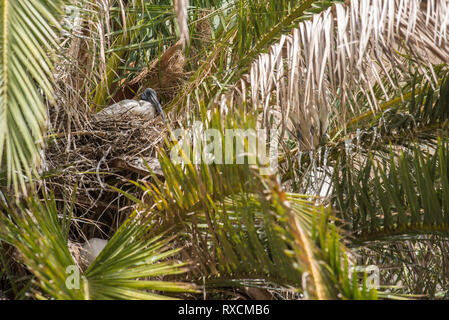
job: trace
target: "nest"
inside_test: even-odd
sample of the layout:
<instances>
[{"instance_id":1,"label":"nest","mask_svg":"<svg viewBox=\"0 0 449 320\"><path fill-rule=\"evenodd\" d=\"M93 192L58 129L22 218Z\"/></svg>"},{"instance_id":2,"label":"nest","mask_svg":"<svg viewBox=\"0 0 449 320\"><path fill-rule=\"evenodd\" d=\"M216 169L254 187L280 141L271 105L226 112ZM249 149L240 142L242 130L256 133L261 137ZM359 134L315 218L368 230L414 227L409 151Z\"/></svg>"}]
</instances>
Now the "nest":
<instances>
[{"instance_id":1,"label":"nest","mask_svg":"<svg viewBox=\"0 0 449 320\"><path fill-rule=\"evenodd\" d=\"M166 128L160 117L149 120L130 115L118 117L108 116L94 119L86 126L86 130L74 132L68 136L64 134L50 136L45 153L45 185L55 193L56 198L75 199L75 215L80 218L96 222L96 227L90 231L83 228L82 233L88 236L101 236L94 229L100 229L101 233L112 234L133 209L136 205L120 193L113 190L111 186L130 193L135 197L141 195L142 191L129 181L151 179L149 167L157 175L162 175L157 156L157 150L162 144Z\"/></svg>"},{"instance_id":2,"label":"nest","mask_svg":"<svg viewBox=\"0 0 449 320\"><path fill-rule=\"evenodd\" d=\"M84 86L86 77L80 76L79 70L62 68L57 76L60 88L57 92L57 103L50 105L49 127L56 133L47 137L42 166L44 188L54 192L57 199L65 199L61 203L74 199L74 223L76 229L80 225L79 235L73 235L75 239L81 240L94 237L107 238L114 233L124 220L135 207L135 203L110 187L122 190L137 198L142 197L143 192L130 181L151 179L147 165L158 175L162 176L157 156L157 148L162 146L166 128L160 117L148 121L130 114L118 117L108 116L101 118L97 115L91 116L90 106L87 102L92 88ZM186 76L184 69L185 58L181 51L182 45L178 42L166 50L161 56L154 60L135 77L123 81L115 94L110 100L110 104L126 99L136 99L136 93L147 87L155 89L163 105L167 104L178 92Z\"/></svg>"}]
</instances>

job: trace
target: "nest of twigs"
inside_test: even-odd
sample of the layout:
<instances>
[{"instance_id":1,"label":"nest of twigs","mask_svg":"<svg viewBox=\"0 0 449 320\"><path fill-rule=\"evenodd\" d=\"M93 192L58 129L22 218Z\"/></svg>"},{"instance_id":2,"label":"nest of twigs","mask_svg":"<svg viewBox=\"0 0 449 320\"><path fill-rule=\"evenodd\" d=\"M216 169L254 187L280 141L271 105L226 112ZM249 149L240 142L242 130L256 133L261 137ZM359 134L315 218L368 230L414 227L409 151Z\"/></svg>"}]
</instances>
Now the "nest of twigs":
<instances>
[{"instance_id":1,"label":"nest of twigs","mask_svg":"<svg viewBox=\"0 0 449 320\"><path fill-rule=\"evenodd\" d=\"M100 118L95 118L86 126L86 130L73 132L69 135L64 134L50 136L45 153L45 185L56 193L56 198L74 199L75 205L75 216L90 222L96 222L95 228L88 230L83 227L83 234L92 236L99 235L97 232L109 234L113 233L134 208L135 204L118 191L114 190L111 186L131 194L135 197L141 195L143 191L130 182L151 179L150 170L157 175L162 176L157 156L157 150L162 144L166 128L160 117L148 120L131 115L118 117L108 116Z\"/></svg>"},{"instance_id":2,"label":"nest of twigs","mask_svg":"<svg viewBox=\"0 0 449 320\"><path fill-rule=\"evenodd\" d=\"M57 97L57 103L51 106L49 125L56 133L47 138L42 167L44 187L55 193L56 199L64 199L61 203L71 200L74 204L73 221L76 227L81 226L80 234L88 238L96 237L107 238L112 235L126 218L137 205L118 190L124 191L136 198L141 198L144 192L130 181L151 180L149 166L156 175L162 176L157 156L157 149L163 146L163 141L167 128L160 117L149 120L128 114L119 117L109 116L100 117L91 114L90 105L86 103L90 90L86 90L84 78L79 79L79 70L62 68L57 76L60 86ZM182 43L178 42L166 50L163 54L141 70L139 74L131 79L124 79L109 102L111 104L126 99L136 99L144 88L149 87L155 89L163 105L167 105L178 91L186 76L184 69L185 58L181 51ZM73 77L79 81L72 81Z\"/></svg>"}]
</instances>

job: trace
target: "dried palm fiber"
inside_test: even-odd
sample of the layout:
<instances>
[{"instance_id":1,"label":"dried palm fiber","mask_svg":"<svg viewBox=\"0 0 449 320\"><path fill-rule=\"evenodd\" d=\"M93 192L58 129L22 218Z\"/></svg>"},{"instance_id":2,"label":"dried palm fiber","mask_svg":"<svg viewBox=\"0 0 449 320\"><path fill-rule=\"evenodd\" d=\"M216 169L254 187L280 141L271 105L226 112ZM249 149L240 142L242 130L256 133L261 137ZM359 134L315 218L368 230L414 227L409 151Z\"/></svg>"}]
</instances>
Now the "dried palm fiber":
<instances>
[{"instance_id":1,"label":"dried palm fiber","mask_svg":"<svg viewBox=\"0 0 449 320\"><path fill-rule=\"evenodd\" d=\"M189 64L195 69L201 67L204 57L204 50L207 50L212 43L212 28L210 20L211 15L214 10L208 9L199 9L198 15L193 24L194 27L191 38L191 43L189 49Z\"/></svg>"},{"instance_id":2,"label":"dried palm fiber","mask_svg":"<svg viewBox=\"0 0 449 320\"><path fill-rule=\"evenodd\" d=\"M210 16L213 11L214 10L208 9L204 9L199 12L198 18L195 21L195 37L200 41L203 46L206 46L210 44L212 40L212 28L210 20Z\"/></svg>"},{"instance_id":3,"label":"dried palm fiber","mask_svg":"<svg viewBox=\"0 0 449 320\"><path fill-rule=\"evenodd\" d=\"M98 63L98 56L90 54L97 51L97 46L100 41L91 23L84 13L75 9L69 16L65 18L65 24L69 24L64 32L65 44L61 46L59 53L60 57L59 62L56 66L55 78L57 85L55 88L55 95L56 103L49 105L49 120L48 131L57 132L65 132L70 136L71 131L76 131L83 130L87 121L89 120L90 113L89 98L92 93L93 87L98 81L95 67ZM97 4L92 3L84 3L86 11L97 10ZM103 60L99 65L104 65Z\"/></svg>"},{"instance_id":4,"label":"dried palm fiber","mask_svg":"<svg viewBox=\"0 0 449 320\"><path fill-rule=\"evenodd\" d=\"M172 100L173 98L179 90L183 82L186 78L186 74L184 70L184 66L186 60L181 50L182 48L182 42L180 39L178 42L169 48L162 54L160 58L153 60L148 67L143 68L139 75L128 81L124 81L121 85L121 87L114 96L112 100L115 102L127 99L132 99L136 97L136 93L140 92L142 88L149 87L155 89L158 93L160 100L165 104Z\"/></svg>"}]
</instances>

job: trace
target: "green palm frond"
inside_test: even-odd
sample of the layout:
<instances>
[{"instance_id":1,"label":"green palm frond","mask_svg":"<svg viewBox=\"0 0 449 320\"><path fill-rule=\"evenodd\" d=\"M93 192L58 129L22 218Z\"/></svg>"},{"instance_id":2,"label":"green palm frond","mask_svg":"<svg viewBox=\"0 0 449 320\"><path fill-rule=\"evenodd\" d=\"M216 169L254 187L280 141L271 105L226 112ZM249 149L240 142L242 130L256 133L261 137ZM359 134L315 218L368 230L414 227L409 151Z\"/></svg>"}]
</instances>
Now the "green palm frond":
<instances>
[{"instance_id":1,"label":"green palm frond","mask_svg":"<svg viewBox=\"0 0 449 320\"><path fill-rule=\"evenodd\" d=\"M192 284L170 281L154 280L154 277L169 276L185 273L187 269L187 263L181 263L170 260L180 249L169 249L173 239L165 238L161 235L153 236L151 216L146 217L136 211L120 228L109 241L98 257L92 263L86 271L84 275L89 283L90 297L94 299L169 299L151 291L178 292L197 292L196 286Z\"/></svg>"},{"instance_id":2,"label":"green palm frond","mask_svg":"<svg viewBox=\"0 0 449 320\"><path fill-rule=\"evenodd\" d=\"M104 249L84 273L80 268L80 261L75 260L68 247L67 230L70 224L70 214L59 215L54 199L50 197L41 201L31 197L24 205L4 204L0 219L0 239L15 247L20 254L20 259L34 275L33 287L37 298L74 299L171 299L156 292L196 292L196 288L193 284L162 280L162 276L171 276L187 272L186 263L175 262L172 257L180 250L170 248L173 239L153 234L148 222L143 216L136 213L129 217L109 241ZM44 296L39 292L45 292Z\"/></svg>"},{"instance_id":3,"label":"green palm frond","mask_svg":"<svg viewBox=\"0 0 449 320\"><path fill-rule=\"evenodd\" d=\"M412 95L405 101L375 116L367 117L365 126L358 129L351 138L339 143L330 149L328 162L334 171L332 182L334 189L333 197L336 205L345 221L351 224L351 231L355 232L357 240L381 238L396 235L428 234L433 233L447 235L448 227L446 198L448 189L446 168L447 164L447 136L449 84L444 71L440 86L433 90L425 80L422 90L417 90L415 82L411 86Z\"/></svg>"},{"instance_id":4,"label":"green palm frond","mask_svg":"<svg viewBox=\"0 0 449 320\"><path fill-rule=\"evenodd\" d=\"M64 233L59 220L58 213L54 200L49 198L41 201L31 197L26 205L15 205L14 202L6 203L2 203L2 209L0 215L1 226L0 229L0 240L8 243L16 248L20 254L20 259L34 274L36 278L34 282L34 287L40 287L43 291L56 298L61 299L83 299L84 295L83 290L71 290L66 285L66 280L68 276L66 272L67 268L75 264L67 245L67 239ZM41 293L37 291L35 293L41 297ZM65 215L61 220L68 219Z\"/></svg>"},{"instance_id":5,"label":"green palm frond","mask_svg":"<svg viewBox=\"0 0 449 320\"><path fill-rule=\"evenodd\" d=\"M449 63L448 1L393 0L322 1L318 0L233 0L71 1L75 15L62 14L66 0L0 0L0 297L52 299L161 299L234 297L241 294L254 298L248 290L301 299L368 299L412 297L446 297L449 224ZM125 96L135 95L143 85L155 88L165 109L170 110L166 142L151 154L158 156L161 172L144 177L146 170L127 176L136 187L120 190L123 180L110 188L134 202L131 211L118 200L113 210L108 204L97 220L64 193L47 196L45 181L37 193L33 184L34 170L40 166L38 157L49 106L49 128L59 137L67 137L67 149L77 150L91 135L91 112ZM100 224L115 209L127 218L94 260L86 262L78 253L86 235L72 224L75 218ZM257 157L263 148L254 148L246 133L265 128L276 136L277 147L269 165ZM357 270L369 265L379 268L382 283L380 289L372 289ZM108 201L104 184L98 196L95 182L85 191ZM196 144L189 139L208 130L211 134ZM43 159L66 156L47 149ZM71 139L74 127L83 132L82 139ZM244 139L243 150L237 153L238 138ZM56 52L64 62L54 68ZM6 186L13 186L18 196L14 198ZM215 155L204 154L213 144ZM164 59L175 51L177 60ZM173 74L163 68L177 65ZM187 136L176 135L186 127ZM181 52L180 38L186 40ZM275 171L266 170L275 162ZM231 145L225 143L231 134Z\"/></svg>"},{"instance_id":6,"label":"green palm frond","mask_svg":"<svg viewBox=\"0 0 449 320\"><path fill-rule=\"evenodd\" d=\"M159 181L155 175L155 184L140 185L155 205L148 209L160 223L158 229L165 232L169 228L181 233L185 243L191 243L188 251L198 267L192 271L194 279L204 281L206 288L223 288L231 283L243 287L260 279L284 287L293 287L310 297L325 299L341 297L354 298L376 298L375 290L368 290L349 280L350 272L347 265L345 251L336 228L330 225L331 218L324 208L298 194L286 194L281 191L273 176L262 176L259 165L251 164L247 155L243 164L192 163L175 164L168 153L161 151L160 161L165 181ZM223 140L227 128L251 128L255 123L249 114L242 121L236 114L221 118L218 110L210 115L210 120L203 120L203 127L216 129ZM194 160L194 148L191 144L184 152L192 156L184 159ZM172 150L179 143L166 141L168 150ZM205 146L198 146L201 155L204 151ZM227 151L220 149L224 159Z\"/></svg>"},{"instance_id":7,"label":"green palm frond","mask_svg":"<svg viewBox=\"0 0 449 320\"><path fill-rule=\"evenodd\" d=\"M335 176L335 202L345 221L349 223L350 228L355 235L357 241L379 239L387 237L392 238L396 235L439 234L449 236L449 211L448 140L443 137L438 142L436 148L424 149L417 144L412 150L392 150L388 158L374 154L362 161L357 161L357 156L339 158L336 167L339 177Z\"/></svg>"},{"instance_id":8,"label":"green palm frond","mask_svg":"<svg viewBox=\"0 0 449 320\"><path fill-rule=\"evenodd\" d=\"M43 95L51 102L53 98L52 67L55 51L58 45L58 37L59 19L64 1L60 0L55 1L41 0L32 1L22 0L1 0L0 5L0 127L0 171L5 171L8 185L13 185L16 192L20 189L26 193L26 183L32 175L32 171L36 167L38 152L43 141L43 132L46 116L46 108Z\"/></svg>"},{"instance_id":9,"label":"green palm frond","mask_svg":"<svg viewBox=\"0 0 449 320\"><path fill-rule=\"evenodd\" d=\"M343 149L345 144L349 141L360 149L372 150L374 149L388 151L388 144L399 145L405 147L418 141L424 144L435 144L431 141L436 141L436 137L442 132L447 131L449 116L447 109L449 93L449 82L447 76L447 68L445 67L435 72L438 79L438 85L434 85L428 81L421 75L413 77L411 82L407 82L402 89L405 94L400 98L381 105L380 110L376 112L368 111L354 118L347 122L348 134L337 138L328 145Z\"/></svg>"}]
</instances>

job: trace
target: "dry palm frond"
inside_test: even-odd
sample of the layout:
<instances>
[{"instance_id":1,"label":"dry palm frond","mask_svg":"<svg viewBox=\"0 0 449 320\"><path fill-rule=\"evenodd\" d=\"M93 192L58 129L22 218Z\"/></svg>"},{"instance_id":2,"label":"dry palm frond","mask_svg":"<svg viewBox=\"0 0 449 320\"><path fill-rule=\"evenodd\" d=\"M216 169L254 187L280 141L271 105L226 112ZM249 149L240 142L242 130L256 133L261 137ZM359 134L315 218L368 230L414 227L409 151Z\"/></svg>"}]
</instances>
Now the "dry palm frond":
<instances>
[{"instance_id":1,"label":"dry palm frond","mask_svg":"<svg viewBox=\"0 0 449 320\"><path fill-rule=\"evenodd\" d=\"M180 37L184 47L186 46L189 40L188 16L188 11L187 9L189 2L188 0L174 0L174 5L177 17L177 19L180 31Z\"/></svg>"},{"instance_id":2,"label":"dry palm frond","mask_svg":"<svg viewBox=\"0 0 449 320\"><path fill-rule=\"evenodd\" d=\"M195 32L196 36L203 46L209 45L212 39L212 26L210 20L210 15L214 12L210 9L206 9L204 10L199 12L199 16L197 20L195 22Z\"/></svg>"},{"instance_id":3,"label":"dry palm frond","mask_svg":"<svg viewBox=\"0 0 449 320\"><path fill-rule=\"evenodd\" d=\"M143 68L139 75L132 79L133 80L123 82L120 90L117 91L112 100L115 101L120 101L124 99L133 99L141 88L150 87L156 90L159 96L163 102L170 101L178 91L186 75L184 71L185 58L181 51L182 43L180 39L178 42L169 48L158 58L152 61L148 67Z\"/></svg>"},{"instance_id":4,"label":"dry palm frond","mask_svg":"<svg viewBox=\"0 0 449 320\"><path fill-rule=\"evenodd\" d=\"M104 55L104 46L112 40L105 37L106 23L105 19L109 16L107 3L103 0L94 3L83 0L71 1L71 6L66 8L67 14L64 20L64 45L60 47L59 53L60 59L56 67L55 77L57 82L55 93L56 103L48 108L49 120L48 132L66 132L69 143L72 139L71 132L85 130L90 117L90 111L89 100L95 85L100 81L101 75L106 73ZM93 17L92 12L98 12L98 17Z\"/></svg>"},{"instance_id":5,"label":"dry palm frond","mask_svg":"<svg viewBox=\"0 0 449 320\"><path fill-rule=\"evenodd\" d=\"M382 103L398 97L402 98L401 85L410 80L409 63L433 85L439 83L434 71L434 64L449 62L449 1L429 1L422 3L417 0L362 0L351 2L349 6L338 4L310 20L301 22L291 35L282 37L278 43L272 46L267 54L262 54L252 65L250 73L251 98L254 109L263 108L264 122L267 126L270 118L280 111L284 130L288 126L299 139L304 149L314 149L329 126L330 119L346 130L345 124L350 116L356 116L368 110L374 113L382 108Z\"/></svg>"}]
</instances>

